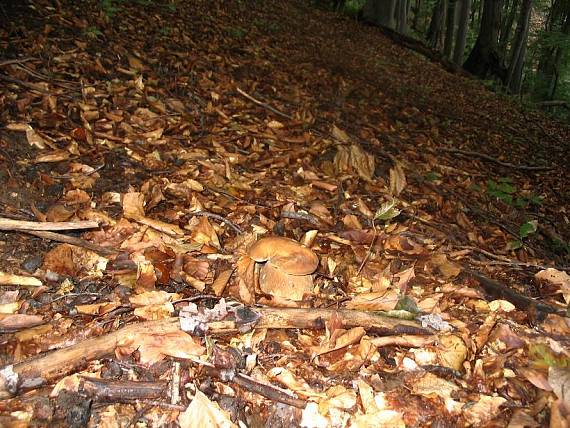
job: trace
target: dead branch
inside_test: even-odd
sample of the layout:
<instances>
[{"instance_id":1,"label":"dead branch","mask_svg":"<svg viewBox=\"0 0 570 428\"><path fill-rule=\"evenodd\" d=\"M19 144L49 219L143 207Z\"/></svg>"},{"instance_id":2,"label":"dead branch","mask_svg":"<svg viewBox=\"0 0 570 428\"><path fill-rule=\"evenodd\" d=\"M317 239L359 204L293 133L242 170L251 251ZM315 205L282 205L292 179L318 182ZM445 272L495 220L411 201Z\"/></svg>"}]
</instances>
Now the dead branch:
<instances>
[{"instance_id":1,"label":"dead branch","mask_svg":"<svg viewBox=\"0 0 570 428\"><path fill-rule=\"evenodd\" d=\"M83 221L61 222L38 222L17 220L0 217L0 230L7 230L12 231L16 230L23 231L39 231L62 230L77 230L94 228L98 228L99 224L95 221Z\"/></svg>"},{"instance_id":2,"label":"dead branch","mask_svg":"<svg viewBox=\"0 0 570 428\"><path fill-rule=\"evenodd\" d=\"M440 147L439 150L446 151L444 152L454 153L467 156L472 156L480 158L484 160L489 161L508 168L521 170L532 171L541 171L552 170L554 167L544 166L538 166L518 165L506 162L501 161L498 159L486 154L473 151L451 148Z\"/></svg>"},{"instance_id":3,"label":"dead branch","mask_svg":"<svg viewBox=\"0 0 570 428\"><path fill-rule=\"evenodd\" d=\"M37 58L29 57L25 58L15 59L11 59L0 61L0 66L4 66L14 64L21 64L26 62L33 61L37 60Z\"/></svg>"},{"instance_id":4,"label":"dead branch","mask_svg":"<svg viewBox=\"0 0 570 428\"><path fill-rule=\"evenodd\" d=\"M282 211L280 215L281 218L285 218L299 220L304 220L308 222L317 226L318 226L322 225L318 218L310 214L301 212L286 211Z\"/></svg>"},{"instance_id":5,"label":"dead branch","mask_svg":"<svg viewBox=\"0 0 570 428\"><path fill-rule=\"evenodd\" d=\"M26 276L13 274L2 272L0 272L0 285L14 285L21 286L38 287L43 285L41 280L32 276Z\"/></svg>"},{"instance_id":6,"label":"dead branch","mask_svg":"<svg viewBox=\"0 0 570 428\"><path fill-rule=\"evenodd\" d=\"M276 109L268 104L258 100L253 97L242 90L238 87L237 89L236 87L237 92L249 100L258 105L280 116L290 120L294 120L295 119L291 116Z\"/></svg>"},{"instance_id":7,"label":"dead branch","mask_svg":"<svg viewBox=\"0 0 570 428\"><path fill-rule=\"evenodd\" d=\"M229 220L220 215L213 213L205 211L198 211L194 212L190 212L191 215L196 216L204 216L210 218L212 218L226 224L234 230L237 234L241 234L243 232L242 231L239 227Z\"/></svg>"},{"instance_id":8,"label":"dead branch","mask_svg":"<svg viewBox=\"0 0 570 428\"><path fill-rule=\"evenodd\" d=\"M487 277L479 272L467 269L464 271L475 278L483 288L485 292L494 298L502 298L514 304L517 309L527 311L532 310L546 314L556 314L562 316L566 316L565 311L554 307L550 305L541 303L532 298L525 296L509 287L506 285Z\"/></svg>"},{"instance_id":9,"label":"dead branch","mask_svg":"<svg viewBox=\"0 0 570 428\"><path fill-rule=\"evenodd\" d=\"M104 379L82 376L79 387L79 392L84 393L90 397L99 401L112 402L131 402L136 400L157 399L162 397L167 387L167 382L163 381L155 382L147 382L123 380L114 380Z\"/></svg>"},{"instance_id":10,"label":"dead branch","mask_svg":"<svg viewBox=\"0 0 570 428\"><path fill-rule=\"evenodd\" d=\"M83 366L88 362L112 354L119 342L128 337L133 337L140 334L167 334L179 330L179 319L174 317L168 319L131 324L113 332L94 338L87 339L74 345L26 360L0 370L0 399L16 394L24 390L38 387L76 370ZM359 326L373 330L376 335L400 335L405 334L430 335L433 331L422 327L416 322L389 318L378 313L353 310L278 308L246 308L260 315L255 328L269 328L286 329L297 328L320 329L324 328L324 322L336 314L346 328ZM234 321L218 321L209 323L208 334L216 335L234 333L238 332L240 326Z\"/></svg>"},{"instance_id":11,"label":"dead branch","mask_svg":"<svg viewBox=\"0 0 570 428\"><path fill-rule=\"evenodd\" d=\"M116 249L108 247L104 247L90 242L83 239L65 235L53 232L45 231L41 231L23 230L23 232L32 235L42 238L58 242L68 243L69 244L88 249L102 256L109 256L120 252Z\"/></svg>"},{"instance_id":12,"label":"dead branch","mask_svg":"<svg viewBox=\"0 0 570 428\"><path fill-rule=\"evenodd\" d=\"M258 394L273 401L282 403L299 408L305 408L307 401L295 397L283 390L275 386L261 382L251 377L241 373L235 373L231 379L231 381L248 391ZM223 370L216 367L209 363L199 362L203 367L206 374L223 380L227 380L227 375Z\"/></svg>"}]
</instances>

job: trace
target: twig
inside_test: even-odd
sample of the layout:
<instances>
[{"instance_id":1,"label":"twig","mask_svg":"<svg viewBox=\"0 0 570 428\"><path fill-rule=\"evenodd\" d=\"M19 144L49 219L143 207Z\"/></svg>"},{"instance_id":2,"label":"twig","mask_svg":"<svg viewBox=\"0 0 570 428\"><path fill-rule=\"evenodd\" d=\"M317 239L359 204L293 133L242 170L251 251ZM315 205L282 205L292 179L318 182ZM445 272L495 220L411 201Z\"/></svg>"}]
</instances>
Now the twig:
<instances>
[{"instance_id":1,"label":"twig","mask_svg":"<svg viewBox=\"0 0 570 428\"><path fill-rule=\"evenodd\" d=\"M163 396L168 384L164 381L158 382L147 382L123 380L116 380L102 379L82 376L80 382L79 391L84 393L91 397L101 401L120 402L149 399L157 399Z\"/></svg>"},{"instance_id":2,"label":"twig","mask_svg":"<svg viewBox=\"0 0 570 428\"><path fill-rule=\"evenodd\" d=\"M503 298L511 302L520 310L529 310L534 309L539 312L547 314L553 313L562 316L566 316L565 311L550 305L537 302L535 299L525 296L518 292L512 289L506 285L487 277L479 272L468 269L464 271L475 278L488 294L495 298Z\"/></svg>"},{"instance_id":3,"label":"twig","mask_svg":"<svg viewBox=\"0 0 570 428\"><path fill-rule=\"evenodd\" d=\"M378 233L375 224L374 220L373 218L372 224L374 232L370 245L368 249L365 257L359 267L357 271L357 275L361 275L360 274L365 265L369 259L372 253L372 248L373 248L378 235Z\"/></svg>"},{"instance_id":4,"label":"twig","mask_svg":"<svg viewBox=\"0 0 570 428\"><path fill-rule=\"evenodd\" d=\"M45 239L51 240L53 241L66 243L80 247L88 249L102 256L108 256L119 253L119 250L113 248L101 246L90 242L83 239L65 235L63 234L47 231L43 231L23 230L23 232L32 235Z\"/></svg>"},{"instance_id":5,"label":"twig","mask_svg":"<svg viewBox=\"0 0 570 428\"><path fill-rule=\"evenodd\" d=\"M273 385L261 382L246 375L241 373L235 373L230 376L230 380L246 390L260 395L271 400L299 408L305 408L307 401L295 397L286 391ZM200 361L196 361L199 365L203 367L204 371L207 375L216 377L225 380L229 377L222 369L216 367L211 363Z\"/></svg>"},{"instance_id":6,"label":"twig","mask_svg":"<svg viewBox=\"0 0 570 428\"><path fill-rule=\"evenodd\" d=\"M242 90L238 87L236 88L237 92L249 100L262 107L282 117L286 118L290 120L294 120L294 118L288 114L284 113L265 103L256 99Z\"/></svg>"},{"instance_id":7,"label":"twig","mask_svg":"<svg viewBox=\"0 0 570 428\"><path fill-rule=\"evenodd\" d=\"M442 147L440 147L437 149L447 152L452 153L456 153L461 155L478 157L484 160L486 160L508 168L523 170L532 171L541 171L552 170L554 167L544 166L538 166L518 165L506 162L501 161L491 156L478 152L459 149Z\"/></svg>"},{"instance_id":8,"label":"twig","mask_svg":"<svg viewBox=\"0 0 570 428\"><path fill-rule=\"evenodd\" d=\"M195 212L189 212L191 215L196 216L203 216L215 219L224 223L231 227L237 234L241 234L242 230L237 226L229 220L217 214L205 211L197 211Z\"/></svg>"},{"instance_id":9,"label":"twig","mask_svg":"<svg viewBox=\"0 0 570 428\"><path fill-rule=\"evenodd\" d=\"M312 215L307 213L288 211L282 211L280 215L281 218L286 218L290 219L303 220L307 221L317 226L321 224L319 220L319 219Z\"/></svg>"},{"instance_id":10,"label":"twig","mask_svg":"<svg viewBox=\"0 0 570 428\"><path fill-rule=\"evenodd\" d=\"M497 265L517 266L541 269L546 269L552 267L562 269L564 268L555 265L549 266L538 264L516 261L518 260L513 260L505 256L497 255L485 250L476 247L470 246L459 246L456 248L467 249L478 252L496 261L492 262L485 262L485 264L490 265L490 264Z\"/></svg>"},{"instance_id":11,"label":"twig","mask_svg":"<svg viewBox=\"0 0 570 428\"><path fill-rule=\"evenodd\" d=\"M39 222L16 220L0 217L0 230L16 231L35 231L66 230L76 230L98 228L99 226L98 222L94 221L82 221L60 222Z\"/></svg>"},{"instance_id":12,"label":"twig","mask_svg":"<svg viewBox=\"0 0 570 428\"><path fill-rule=\"evenodd\" d=\"M37 58L29 57L25 58L17 59L12 59L0 61L0 66L4 66L14 64L20 64L31 61L37 60Z\"/></svg>"},{"instance_id":13,"label":"twig","mask_svg":"<svg viewBox=\"0 0 570 428\"><path fill-rule=\"evenodd\" d=\"M0 80L4 80L13 83L20 85L44 94L50 95L53 93L49 91L37 86L37 85L17 79L8 76L3 74L0 74Z\"/></svg>"},{"instance_id":14,"label":"twig","mask_svg":"<svg viewBox=\"0 0 570 428\"><path fill-rule=\"evenodd\" d=\"M42 281L32 276L26 276L0 272L0 285L28 286L31 287L39 287L43 285Z\"/></svg>"}]
</instances>

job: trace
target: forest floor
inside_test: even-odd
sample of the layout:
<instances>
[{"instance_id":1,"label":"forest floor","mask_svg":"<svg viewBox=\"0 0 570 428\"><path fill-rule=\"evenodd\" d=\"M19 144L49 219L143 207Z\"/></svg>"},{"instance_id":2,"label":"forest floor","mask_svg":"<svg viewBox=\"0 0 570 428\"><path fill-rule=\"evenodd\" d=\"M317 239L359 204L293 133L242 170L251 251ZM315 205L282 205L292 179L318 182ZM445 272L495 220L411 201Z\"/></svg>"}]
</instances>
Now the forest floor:
<instances>
[{"instance_id":1,"label":"forest floor","mask_svg":"<svg viewBox=\"0 0 570 428\"><path fill-rule=\"evenodd\" d=\"M570 302L570 161L570 129L489 90L482 82L445 71L441 66L388 40L379 30L332 12L315 9L308 0L87 2L31 0L0 5L0 343L0 426L238 426L306 426L569 427L570 329L566 308Z\"/></svg>"}]
</instances>

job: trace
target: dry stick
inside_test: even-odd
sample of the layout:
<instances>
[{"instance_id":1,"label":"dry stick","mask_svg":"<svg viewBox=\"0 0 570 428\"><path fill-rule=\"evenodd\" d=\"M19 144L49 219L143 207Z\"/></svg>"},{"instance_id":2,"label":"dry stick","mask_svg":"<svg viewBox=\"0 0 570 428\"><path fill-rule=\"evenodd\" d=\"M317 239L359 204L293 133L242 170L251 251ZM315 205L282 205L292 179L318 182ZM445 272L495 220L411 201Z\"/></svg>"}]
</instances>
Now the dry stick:
<instances>
[{"instance_id":1,"label":"dry stick","mask_svg":"<svg viewBox=\"0 0 570 428\"><path fill-rule=\"evenodd\" d=\"M119 250L113 248L101 246L82 239L48 231L41 231L23 230L23 232L32 235L42 238L58 242L68 243L69 244L85 248L94 252L104 257L113 255L119 253Z\"/></svg>"},{"instance_id":2,"label":"dry stick","mask_svg":"<svg viewBox=\"0 0 570 428\"><path fill-rule=\"evenodd\" d=\"M263 383L242 373L237 373L230 379L235 383L244 389L258 394L273 401L279 402L299 408L305 408L307 402L304 400L296 398L287 392L277 387L270 384ZM204 367L205 373L210 376L214 376L223 380L227 380L227 374L222 370L209 363L203 362L198 363Z\"/></svg>"},{"instance_id":3,"label":"dry stick","mask_svg":"<svg viewBox=\"0 0 570 428\"><path fill-rule=\"evenodd\" d=\"M538 166L518 165L506 162L501 161L491 156L481 153L473 151L464 150L452 148L439 147L439 151L440 150L451 153L456 153L461 155L470 156L474 156L497 164L509 168L530 171L541 171L552 170L554 167L542 166Z\"/></svg>"},{"instance_id":4,"label":"dry stick","mask_svg":"<svg viewBox=\"0 0 570 428\"><path fill-rule=\"evenodd\" d=\"M0 217L0 230L7 230L12 231L16 230L23 231L39 231L62 230L78 230L83 229L98 228L99 226L98 222L94 221L57 222L39 222L16 220Z\"/></svg>"},{"instance_id":5,"label":"dry stick","mask_svg":"<svg viewBox=\"0 0 570 428\"><path fill-rule=\"evenodd\" d=\"M236 88L237 92L249 100L262 107L280 116L290 120L294 120L294 117L291 116L278 110L264 102L258 100L253 97L242 90L238 87Z\"/></svg>"},{"instance_id":6,"label":"dry stick","mask_svg":"<svg viewBox=\"0 0 570 428\"><path fill-rule=\"evenodd\" d=\"M288 211L282 211L280 215L281 218L285 218L299 220L304 220L308 222L317 226L320 226L321 223L320 223L319 219L312 215L307 213Z\"/></svg>"},{"instance_id":7,"label":"dry stick","mask_svg":"<svg viewBox=\"0 0 570 428\"><path fill-rule=\"evenodd\" d=\"M0 369L0 399L16 394L24 390L41 386L84 366L87 362L113 354L118 343L126 339L136 342L137 335L164 335L179 331L179 318L169 318L164 320L150 321L128 325L120 329L102 336L91 338L65 348L53 351ZM358 326L370 329L377 335L396 335L407 334L428 335L433 334L431 330L420 326L417 322L389 318L378 313L353 310L278 308L252 308L260 317L255 328L268 328L289 329L296 328L323 329L325 321L335 314L341 319L344 326L348 328ZM232 321L209 322L209 334L215 335L239 332L239 326Z\"/></svg>"},{"instance_id":8,"label":"dry stick","mask_svg":"<svg viewBox=\"0 0 570 428\"><path fill-rule=\"evenodd\" d=\"M550 305L537 302L535 299L523 295L512 289L506 285L487 277L479 272L468 269L464 271L475 278L488 294L495 298L502 298L511 302L519 309L524 310L534 309L538 312L541 312L547 314L556 314L562 316L566 316L565 311L554 307Z\"/></svg>"},{"instance_id":9,"label":"dry stick","mask_svg":"<svg viewBox=\"0 0 570 428\"><path fill-rule=\"evenodd\" d=\"M242 230L237 226L229 220L220 215L213 213L205 211L195 211L197 212L192 211L188 213L194 216L203 216L215 219L224 223L231 227L237 234L241 234Z\"/></svg>"},{"instance_id":10,"label":"dry stick","mask_svg":"<svg viewBox=\"0 0 570 428\"><path fill-rule=\"evenodd\" d=\"M86 376L82 376L79 385L79 392L87 395L100 401L121 402L131 402L135 400L148 399L157 399L163 397L167 387L167 382L163 381L155 382L149 382L137 381L100 379Z\"/></svg>"},{"instance_id":11,"label":"dry stick","mask_svg":"<svg viewBox=\"0 0 570 428\"><path fill-rule=\"evenodd\" d=\"M37 85L17 79L15 79L9 76L2 74L0 74L0 80L3 80L23 86L33 90L44 94L50 95L53 93L49 91L37 86Z\"/></svg>"},{"instance_id":12,"label":"dry stick","mask_svg":"<svg viewBox=\"0 0 570 428\"><path fill-rule=\"evenodd\" d=\"M31 61L37 60L37 58L29 57L27 58L16 59L12 59L1 61L0 62L0 66L4 66L14 64L20 64Z\"/></svg>"}]
</instances>

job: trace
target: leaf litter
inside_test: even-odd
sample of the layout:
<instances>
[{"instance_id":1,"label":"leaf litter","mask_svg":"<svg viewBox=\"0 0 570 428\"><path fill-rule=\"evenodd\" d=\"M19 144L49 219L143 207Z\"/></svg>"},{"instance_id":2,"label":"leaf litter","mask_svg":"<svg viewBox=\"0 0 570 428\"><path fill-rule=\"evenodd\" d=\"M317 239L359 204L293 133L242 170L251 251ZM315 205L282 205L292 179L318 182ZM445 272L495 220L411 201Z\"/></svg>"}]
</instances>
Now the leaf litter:
<instances>
[{"instance_id":1,"label":"leaf litter","mask_svg":"<svg viewBox=\"0 0 570 428\"><path fill-rule=\"evenodd\" d=\"M566 426L570 410L567 396L570 325L567 319L569 250L567 173L568 128L525 110L468 78L452 75L383 38L374 28L310 7L308 2L117 2L114 13L96 4L38 0L7 6L8 24L1 27L1 72L0 199L0 329L2 344L0 379L0 426L63 424L70 426L391 426ZM13 220L38 222L38 227L13 230ZM99 227L75 230L81 221L93 221ZM270 243L259 255L251 249Z\"/></svg>"}]
</instances>

